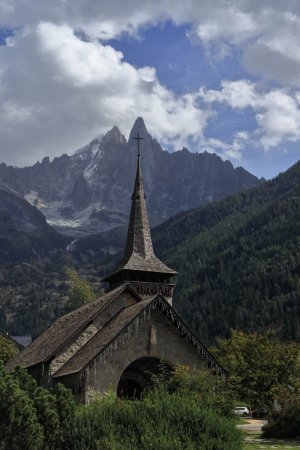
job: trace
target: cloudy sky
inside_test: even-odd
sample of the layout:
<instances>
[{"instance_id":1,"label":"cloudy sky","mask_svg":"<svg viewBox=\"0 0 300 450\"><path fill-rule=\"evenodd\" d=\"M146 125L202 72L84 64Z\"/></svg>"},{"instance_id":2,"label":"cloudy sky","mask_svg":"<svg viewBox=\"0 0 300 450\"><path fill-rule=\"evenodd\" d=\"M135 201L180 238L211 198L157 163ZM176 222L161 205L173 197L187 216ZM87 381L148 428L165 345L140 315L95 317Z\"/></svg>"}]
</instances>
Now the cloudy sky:
<instances>
[{"instance_id":1,"label":"cloudy sky","mask_svg":"<svg viewBox=\"0 0 300 450\"><path fill-rule=\"evenodd\" d=\"M257 175L269 178L285 170L300 158L300 0L121 0L0 0L0 161L20 166L32 164L46 155L53 157L65 152L70 153L117 124L127 137L136 116L143 116L150 133L166 148L172 151L187 146L190 150L215 152L236 165L241 165Z\"/></svg>"}]
</instances>

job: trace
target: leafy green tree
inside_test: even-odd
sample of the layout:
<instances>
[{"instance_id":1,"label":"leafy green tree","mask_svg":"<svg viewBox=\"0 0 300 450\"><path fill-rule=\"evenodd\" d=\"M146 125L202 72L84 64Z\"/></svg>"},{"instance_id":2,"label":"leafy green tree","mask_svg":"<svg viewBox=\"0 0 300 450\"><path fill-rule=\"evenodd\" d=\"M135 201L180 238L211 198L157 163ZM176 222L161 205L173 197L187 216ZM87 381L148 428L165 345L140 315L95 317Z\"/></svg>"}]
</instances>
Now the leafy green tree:
<instances>
[{"instance_id":1,"label":"leafy green tree","mask_svg":"<svg viewBox=\"0 0 300 450\"><path fill-rule=\"evenodd\" d=\"M96 295L92 287L88 281L84 279L74 270L67 268L66 271L67 275L70 285L68 293L69 300L68 305L70 309L75 309L79 307L96 299Z\"/></svg>"},{"instance_id":2,"label":"leafy green tree","mask_svg":"<svg viewBox=\"0 0 300 450\"><path fill-rule=\"evenodd\" d=\"M228 387L227 380L219 376L214 376L214 374L207 370L197 370L187 366L180 365L176 369L173 375L165 381L163 381L169 392L178 392L185 395L192 395L197 401L218 412L221 416L231 417L233 416L234 402L234 398L231 391ZM161 382L159 379L158 387L161 388Z\"/></svg>"},{"instance_id":3,"label":"leafy green tree","mask_svg":"<svg viewBox=\"0 0 300 450\"><path fill-rule=\"evenodd\" d=\"M40 450L43 446L44 439L42 426L39 422L33 401L28 397L27 393L23 390L15 379L4 371L3 366L0 366L0 415L1 419L0 434L0 450Z\"/></svg>"},{"instance_id":4,"label":"leafy green tree","mask_svg":"<svg viewBox=\"0 0 300 450\"><path fill-rule=\"evenodd\" d=\"M294 342L284 342L279 339L273 331L266 332L262 334L254 333L246 333L239 331L232 331L229 339L218 339L214 353L218 360L228 372L227 378L229 387L239 400L247 403L250 402L253 407L261 411L265 411L272 407L275 398L274 393L274 389L280 386L285 387L289 385L295 377L299 376L299 367L298 363L299 351L299 345Z\"/></svg>"},{"instance_id":5,"label":"leafy green tree","mask_svg":"<svg viewBox=\"0 0 300 450\"><path fill-rule=\"evenodd\" d=\"M3 336L0 333L0 359L4 364L9 360L18 354L18 349L16 345L11 341L7 339Z\"/></svg>"},{"instance_id":6,"label":"leafy green tree","mask_svg":"<svg viewBox=\"0 0 300 450\"><path fill-rule=\"evenodd\" d=\"M264 426L263 431L264 436L268 437L287 438L300 438L300 374L299 377L291 380L291 385L275 387L274 392L275 401L268 416L268 423Z\"/></svg>"}]
</instances>

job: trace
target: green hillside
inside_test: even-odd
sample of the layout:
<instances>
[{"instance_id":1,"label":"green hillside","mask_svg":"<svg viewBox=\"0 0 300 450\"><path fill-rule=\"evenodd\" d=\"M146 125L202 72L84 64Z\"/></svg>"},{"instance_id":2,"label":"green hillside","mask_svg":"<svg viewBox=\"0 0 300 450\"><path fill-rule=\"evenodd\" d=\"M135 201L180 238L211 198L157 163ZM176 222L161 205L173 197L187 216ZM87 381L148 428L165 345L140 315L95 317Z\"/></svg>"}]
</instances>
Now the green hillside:
<instances>
[{"instance_id":1,"label":"green hillside","mask_svg":"<svg viewBox=\"0 0 300 450\"><path fill-rule=\"evenodd\" d=\"M213 344L215 337L228 335L230 328L250 331L276 327L284 338L300 339L300 162L285 173L259 187L231 196L202 208L184 213L170 219L152 231L155 253L167 264L179 272L176 281L174 305L186 321L206 344ZM66 301L67 284L64 268L73 266L99 289L99 280L114 268L122 254L109 254L108 249L121 250L124 238L124 229L92 236L78 240L72 253L60 250L52 256L41 250L42 261L25 261L0 264L0 327L14 334L38 334L62 312Z\"/></svg>"},{"instance_id":2,"label":"green hillside","mask_svg":"<svg viewBox=\"0 0 300 450\"><path fill-rule=\"evenodd\" d=\"M227 336L230 328L241 329L249 331L275 326L285 338L300 338L300 162L291 169L259 187L229 197L200 209L194 210L171 219L155 229L153 235L155 248L159 257L170 266L179 272L176 281L175 306L189 324L206 343L212 343L216 336Z\"/></svg>"}]
</instances>

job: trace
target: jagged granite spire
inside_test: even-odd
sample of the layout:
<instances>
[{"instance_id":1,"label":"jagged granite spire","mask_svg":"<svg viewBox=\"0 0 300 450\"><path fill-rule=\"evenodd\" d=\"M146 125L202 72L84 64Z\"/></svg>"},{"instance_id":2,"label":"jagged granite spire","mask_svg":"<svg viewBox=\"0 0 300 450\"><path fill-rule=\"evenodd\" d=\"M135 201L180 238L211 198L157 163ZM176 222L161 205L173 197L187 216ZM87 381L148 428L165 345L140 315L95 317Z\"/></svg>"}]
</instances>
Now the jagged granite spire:
<instances>
[{"instance_id":1,"label":"jagged granite spire","mask_svg":"<svg viewBox=\"0 0 300 450\"><path fill-rule=\"evenodd\" d=\"M140 155L138 151L138 155L137 168L134 189L131 199L132 203L126 243L123 260L117 270L102 281L117 281L120 275L123 282L126 278L126 274L130 274L130 280L133 281L136 273L136 280L142 280L141 273L147 273L147 282L157 282L157 276L152 280L149 279L149 274L152 273L160 276L159 282L176 274L175 271L169 268L158 259L154 254L148 218L146 206L144 189L140 165ZM139 151L139 140L143 139L139 136L135 138L138 142L138 149Z\"/></svg>"}]
</instances>

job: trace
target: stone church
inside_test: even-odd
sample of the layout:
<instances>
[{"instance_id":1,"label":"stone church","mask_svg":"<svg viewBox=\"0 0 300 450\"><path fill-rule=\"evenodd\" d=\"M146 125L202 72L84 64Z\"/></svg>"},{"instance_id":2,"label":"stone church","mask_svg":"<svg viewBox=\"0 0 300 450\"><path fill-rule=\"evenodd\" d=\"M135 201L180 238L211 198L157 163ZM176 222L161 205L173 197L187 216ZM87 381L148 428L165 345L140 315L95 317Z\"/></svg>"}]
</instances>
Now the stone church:
<instances>
[{"instance_id":1,"label":"stone church","mask_svg":"<svg viewBox=\"0 0 300 450\"><path fill-rule=\"evenodd\" d=\"M72 390L78 402L87 403L95 396L104 393L111 387L121 396L139 396L143 389L150 384L151 373L158 373L162 363L170 370L181 364L197 368L209 367L214 373L223 374L223 369L207 349L196 337L172 307L173 285L170 279L177 273L165 265L154 255L147 214L143 184L140 167L140 156L138 151L137 168L127 238L123 260L119 267L102 281L109 283L109 291L96 300L77 309L59 318L23 352L7 364L7 369L11 371L17 365L27 368L41 386L48 387L59 381Z\"/></svg>"}]
</instances>

